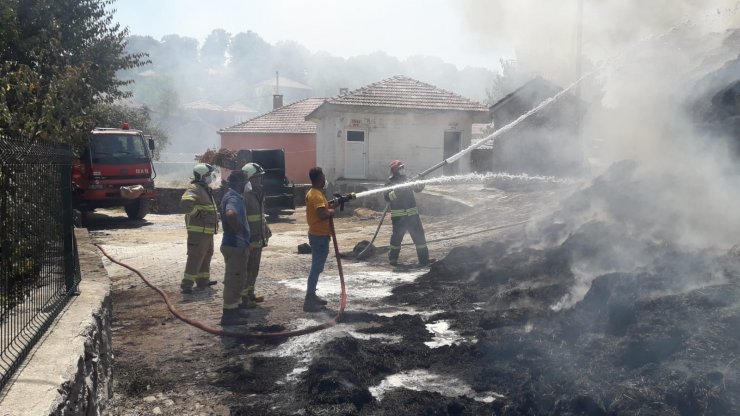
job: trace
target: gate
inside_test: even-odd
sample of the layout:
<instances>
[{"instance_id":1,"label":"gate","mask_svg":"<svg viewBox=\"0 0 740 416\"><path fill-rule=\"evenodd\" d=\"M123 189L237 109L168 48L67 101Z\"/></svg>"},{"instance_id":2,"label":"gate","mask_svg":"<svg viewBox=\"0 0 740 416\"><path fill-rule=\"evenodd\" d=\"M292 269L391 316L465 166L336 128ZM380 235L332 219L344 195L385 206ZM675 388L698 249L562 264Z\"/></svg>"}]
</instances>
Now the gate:
<instances>
[{"instance_id":1,"label":"gate","mask_svg":"<svg viewBox=\"0 0 740 416\"><path fill-rule=\"evenodd\" d=\"M68 146L57 143L14 139L0 136L0 390L4 387L14 372L71 297L77 293L80 276L73 226L71 169L73 156Z\"/></svg>"}]
</instances>

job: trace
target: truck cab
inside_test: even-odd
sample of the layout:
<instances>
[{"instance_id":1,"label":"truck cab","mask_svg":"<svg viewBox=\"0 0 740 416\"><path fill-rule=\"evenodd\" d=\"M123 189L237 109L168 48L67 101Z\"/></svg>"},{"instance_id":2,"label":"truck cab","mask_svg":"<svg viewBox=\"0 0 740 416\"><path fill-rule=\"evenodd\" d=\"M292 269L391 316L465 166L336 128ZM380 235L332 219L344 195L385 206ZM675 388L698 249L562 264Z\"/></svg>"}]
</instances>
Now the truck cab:
<instances>
[{"instance_id":1,"label":"truck cab","mask_svg":"<svg viewBox=\"0 0 740 416\"><path fill-rule=\"evenodd\" d=\"M121 128L96 128L92 130L87 144L79 156L74 162L72 167L73 201L75 209L79 210L83 218L85 214L97 208L123 207L128 217L134 220L141 220L148 214L150 202L155 196L154 178L156 177L152 162L152 154L154 147L154 141L144 135L141 131L129 128L128 124L124 123Z\"/></svg>"}]
</instances>

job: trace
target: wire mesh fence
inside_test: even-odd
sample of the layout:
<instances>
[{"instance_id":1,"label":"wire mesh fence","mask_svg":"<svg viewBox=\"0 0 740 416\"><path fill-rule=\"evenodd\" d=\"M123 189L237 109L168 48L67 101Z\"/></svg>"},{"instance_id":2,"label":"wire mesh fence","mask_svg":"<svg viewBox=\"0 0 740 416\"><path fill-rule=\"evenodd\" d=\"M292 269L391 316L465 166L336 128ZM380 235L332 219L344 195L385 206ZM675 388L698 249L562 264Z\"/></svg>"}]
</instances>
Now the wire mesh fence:
<instances>
[{"instance_id":1,"label":"wire mesh fence","mask_svg":"<svg viewBox=\"0 0 740 416\"><path fill-rule=\"evenodd\" d=\"M4 387L12 375L67 302L77 291L80 279L79 264L74 237L71 186L71 171L73 156L68 147L61 144L0 137L0 389Z\"/></svg>"}]
</instances>

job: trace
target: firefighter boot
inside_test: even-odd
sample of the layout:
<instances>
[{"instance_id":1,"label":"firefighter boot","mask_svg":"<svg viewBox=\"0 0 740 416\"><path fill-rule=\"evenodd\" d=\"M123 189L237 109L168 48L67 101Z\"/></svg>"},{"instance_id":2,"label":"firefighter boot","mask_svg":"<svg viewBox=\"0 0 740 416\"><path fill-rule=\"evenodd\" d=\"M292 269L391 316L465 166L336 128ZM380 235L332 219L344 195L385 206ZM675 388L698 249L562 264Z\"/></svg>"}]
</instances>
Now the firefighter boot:
<instances>
[{"instance_id":1,"label":"firefighter boot","mask_svg":"<svg viewBox=\"0 0 740 416\"><path fill-rule=\"evenodd\" d=\"M259 296L255 295L255 287L251 286L247 288L248 295L248 299L253 302L258 303L260 303L264 301L264 296Z\"/></svg>"},{"instance_id":2,"label":"firefighter boot","mask_svg":"<svg viewBox=\"0 0 740 416\"><path fill-rule=\"evenodd\" d=\"M212 280L208 278L198 278L200 279L196 279L196 284L197 288L202 289L209 288L207 287L215 285L219 282Z\"/></svg>"},{"instance_id":3,"label":"firefighter boot","mask_svg":"<svg viewBox=\"0 0 740 416\"><path fill-rule=\"evenodd\" d=\"M428 248L425 246L417 249L417 253L418 261L419 266L422 267L429 265L430 263Z\"/></svg>"},{"instance_id":4,"label":"firefighter boot","mask_svg":"<svg viewBox=\"0 0 740 416\"><path fill-rule=\"evenodd\" d=\"M400 253L400 248L396 249L397 248L392 248L389 252L389 264L392 266L397 266Z\"/></svg>"},{"instance_id":5,"label":"firefighter boot","mask_svg":"<svg viewBox=\"0 0 740 416\"><path fill-rule=\"evenodd\" d=\"M247 318L248 314L245 315L246 311L241 311L238 309L223 309L222 317L220 323L223 326L230 326L245 325L248 323Z\"/></svg>"},{"instance_id":6,"label":"firefighter boot","mask_svg":"<svg viewBox=\"0 0 740 416\"><path fill-rule=\"evenodd\" d=\"M184 294L192 294L193 290L193 282L189 280L183 280L181 283L180 288L181 286L181 292Z\"/></svg>"}]
</instances>

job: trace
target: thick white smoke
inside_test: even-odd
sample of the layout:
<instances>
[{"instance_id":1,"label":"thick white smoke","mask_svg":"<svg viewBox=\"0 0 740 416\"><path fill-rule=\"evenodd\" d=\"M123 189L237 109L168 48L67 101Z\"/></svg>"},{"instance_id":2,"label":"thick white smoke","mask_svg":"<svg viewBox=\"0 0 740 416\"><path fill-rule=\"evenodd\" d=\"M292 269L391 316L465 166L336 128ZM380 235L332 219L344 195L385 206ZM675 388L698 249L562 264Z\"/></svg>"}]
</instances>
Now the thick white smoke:
<instances>
[{"instance_id":1,"label":"thick white smoke","mask_svg":"<svg viewBox=\"0 0 740 416\"><path fill-rule=\"evenodd\" d=\"M736 197L738 156L726 144L739 138L720 137L697 125L691 103L710 100L718 86L702 81L729 62L738 59L739 46L731 41L732 29L740 28L740 8L738 1L662 0L643 2L628 0L582 2L582 36L583 72L598 68L595 82L584 84L583 98L587 101L588 112L583 123L583 136L594 175L621 159L635 160L637 168L621 179L623 187L580 204L576 213L559 212L557 220L567 224L563 238L589 221L599 221L614 229L625 230L648 245L664 242L691 250L715 248L725 250L740 241L740 198ZM471 29L485 42L498 49L507 44L517 52L515 58L520 70L538 74L565 87L576 79L579 14L577 0L550 2L532 0L506 1L466 0L466 12ZM630 252L622 259L611 259L607 268L593 263L574 264L574 270L586 289L597 273L628 270L608 270L614 265L639 268L643 264ZM618 257L619 250L613 249L610 254ZM584 192L585 199L597 192ZM740 80L739 74L727 82ZM640 227L630 230L637 223Z\"/></svg>"}]
</instances>

